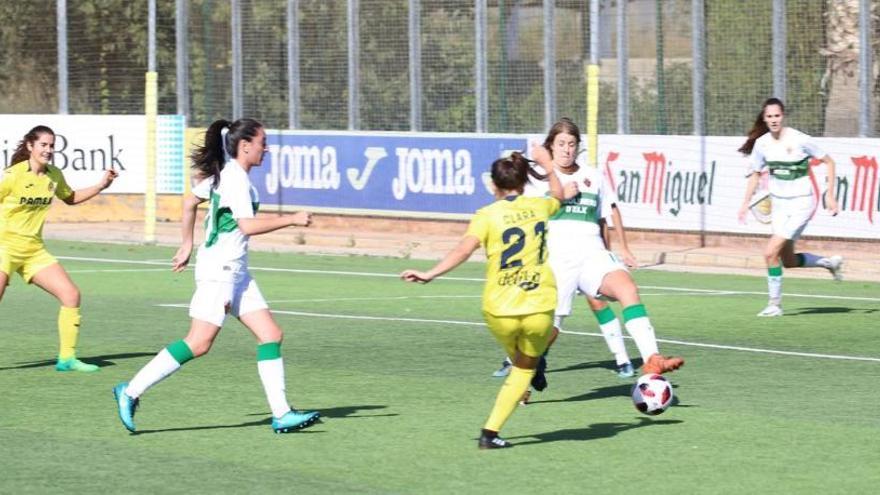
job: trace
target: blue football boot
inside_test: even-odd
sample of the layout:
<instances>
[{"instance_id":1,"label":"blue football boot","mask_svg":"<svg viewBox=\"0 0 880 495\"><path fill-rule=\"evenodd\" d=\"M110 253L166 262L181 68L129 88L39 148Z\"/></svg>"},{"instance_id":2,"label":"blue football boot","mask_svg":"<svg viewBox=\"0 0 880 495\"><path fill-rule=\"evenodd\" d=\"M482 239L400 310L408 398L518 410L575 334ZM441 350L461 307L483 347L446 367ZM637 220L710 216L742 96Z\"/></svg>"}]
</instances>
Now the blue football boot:
<instances>
[{"instance_id":1,"label":"blue football boot","mask_svg":"<svg viewBox=\"0 0 880 495\"><path fill-rule=\"evenodd\" d=\"M309 427L316 422L320 417L319 412L307 411L301 411L291 410L280 418L273 418L272 423L272 428L275 433L286 433L295 431Z\"/></svg>"},{"instance_id":2,"label":"blue football boot","mask_svg":"<svg viewBox=\"0 0 880 495\"><path fill-rule=\"evenodd\" d=\"M634 368L631 362L628 362L617 366L616 374L620 378L630 378L634 376L635 372Z\"/></svg>"},{"instance_id":3,"label":"blue football boot","mask_svg":"<svg viewBox=\"0 0 880 495\"><path fill-rule=\"evenodd\" d=\"M125 428L131 432L135 432L136 428L133 419L136 410L139 404L139 398L132 398L125 393L127 389L128 384L124 382L117 385L113 388L114 397L117 404L119 418L122 422Z\"/></svg>"}]
</instances>

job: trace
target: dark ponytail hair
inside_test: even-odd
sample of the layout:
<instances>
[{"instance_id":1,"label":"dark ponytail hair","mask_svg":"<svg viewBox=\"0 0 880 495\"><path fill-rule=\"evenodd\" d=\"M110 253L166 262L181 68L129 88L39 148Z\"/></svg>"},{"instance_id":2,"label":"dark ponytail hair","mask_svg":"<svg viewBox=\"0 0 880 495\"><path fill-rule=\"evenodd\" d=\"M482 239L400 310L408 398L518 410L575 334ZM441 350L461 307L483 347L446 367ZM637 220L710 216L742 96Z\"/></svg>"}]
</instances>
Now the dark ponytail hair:
<instances>
[{"instance_id":1,"label":"dark ponytail hair","mask_svg":"<svg viewBox=\"0 0 880 495\"><path fill-rule=\"evenodd\" d=\"M39 125L32 128L22 139L17 145L15 150L7 167L11 166L26 160L30 157L30 152L27 147L28 144L33 144L43 134L55 135L54 131L48 127L43 125Z\"/></svg>"},{"instance_id":2,"label":"dark ponytail hair","mask_svg":"<svg viewBox=\"0 0 880 495\"><path fill-rule=\"evenodd\" d=\"M784 115L785 110L783 102L779 99L774 97L766 100L763 104L761 110L756 119L756 120L748 134L746 142L737 150L746 155L750 155L758 138L767 133L769 129L767 125L764 121L764 113L767 107L773 105L778 105Z\"/></svg>"},{"instance_id":3,"label":"dark ponytail hair","mask_svg":"<svg viewBox=\"0 0 880 495\"><path fill-rule=\"evenodd\" d=\"M552 145L557 135L564 133L575 137L577 147L579 147L581 142L581 133L578 126L569 118L564 117L552 125L542 145L548 151L552 158L553 154ZM547 175L541 173L537 170L530 167L529 174L539 180L546 180Z\"/></svg>"},{"instance_id":4,"label":"dark ponytail hair","mask_svg":"<svg viewBox=\"0 0 880 495\"><path fill-rule=\"evenodd\" d=\"M491 164L491 177L494 184L499 190L514 190L522 192L528 180L528 175L531 168L530 161L519 152L514 152L508 157L498 159Z\"/></svg>"},{"instance_id":5,"label":"dark ponytail hair","mask_svg":"<svg viewBox=\"0 0 880 495\"><path fill-rule=\"evenodd\" d=\"M213 178L213 185L216 187L220 172L225 164L227 155L233 158L237 157L238 143L243 140L250 142L264 126L258 120L247 118L243 118L232 122L222 119L213 122L206 131L204 145L197 148L191 155L193 163L192 167L202 179ZM223 133L224 129L228 129L224 139Z\"/></svg>"}]
</instances>

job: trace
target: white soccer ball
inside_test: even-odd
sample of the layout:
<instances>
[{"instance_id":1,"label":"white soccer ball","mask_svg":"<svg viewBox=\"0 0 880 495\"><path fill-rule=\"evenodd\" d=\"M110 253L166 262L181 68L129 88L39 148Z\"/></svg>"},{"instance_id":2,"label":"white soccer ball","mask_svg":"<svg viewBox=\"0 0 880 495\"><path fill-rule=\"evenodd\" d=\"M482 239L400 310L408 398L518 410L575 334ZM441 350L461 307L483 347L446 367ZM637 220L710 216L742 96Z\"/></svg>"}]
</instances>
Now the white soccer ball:
<instances>
[{"instance_id":1,"label":"white soccer ball","mask_svg":"<svg viewBox=\"0 0 880 495\"><path fill-rule=\"evenodd\" d=\"M658 374L646 374L639 377L632 390L632 398L635 408L646 415L658 415L664 412L671 405L673 398L673 388L671 383L664 377Z\"/></svg>"}]
</instances>

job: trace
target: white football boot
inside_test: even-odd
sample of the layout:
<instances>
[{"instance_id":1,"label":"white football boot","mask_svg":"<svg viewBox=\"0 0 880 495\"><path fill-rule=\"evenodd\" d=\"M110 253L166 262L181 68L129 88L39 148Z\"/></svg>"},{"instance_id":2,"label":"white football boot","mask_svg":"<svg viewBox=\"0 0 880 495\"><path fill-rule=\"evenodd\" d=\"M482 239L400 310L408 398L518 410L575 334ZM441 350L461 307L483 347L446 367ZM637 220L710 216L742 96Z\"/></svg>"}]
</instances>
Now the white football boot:
<instances>
[{"instance_id":1,"label":"white football boot","mask_svg":"<svg viewBox=\"0 0 880 495\"><path fill-rule=\"evenodd\" d=\"M783 311L781 306L774 304L768 304L768 306L756 315L759 317L778 317L783 315Z\"/></svg>"}]
</instances>

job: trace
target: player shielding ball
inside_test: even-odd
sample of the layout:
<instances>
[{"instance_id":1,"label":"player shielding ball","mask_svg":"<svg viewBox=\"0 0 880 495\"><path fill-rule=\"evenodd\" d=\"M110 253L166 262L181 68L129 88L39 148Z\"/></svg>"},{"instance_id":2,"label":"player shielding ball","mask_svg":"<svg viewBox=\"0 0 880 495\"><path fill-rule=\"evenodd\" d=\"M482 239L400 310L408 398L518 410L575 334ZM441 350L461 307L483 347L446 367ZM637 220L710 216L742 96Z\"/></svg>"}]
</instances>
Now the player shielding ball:
<instances>
[{"instance_id":1,"label":"player shielding ball","mask_svg":"<svg viewBox=\"0 0 880 495\"><path fill-rule=\"evenodd\" d=\"M837 281L842 279L841 271L843 260L841 256L825 256L808 253L796 253L794 249L796 241L802 233L816 210L817 204L810 175L810 158L816 158L825 164L827 172L827 182L824 200L825 208L834 216L840 211L835 196L835 161L807 135L793 128L784 126L784 106L782 100L771 98L764 102L746 141L738 151L750 156L750 165L744 202L738 212L739 221L745 222L752 198L759 184L760 176L766 169L769 173L768 189L771 201L771 216L772 234L763 252L767 268L769 301L766 308L756 315L762 317L782 316L782 286L783 268L810 267L821 267L827 269Z\"/></svg>"},{"instance_id":2,"label":"player shielding ball","mask_svg":"<svg viewBox=\"0 0 880 495\"><path fill-rule=\"evenodd\" d=\"M238 318L254 335L258 343L256 350L257 370L272 413L271 427L277 433L284 433L307 427L318 419L319 413L293 410L287 401L283 360L281 356L282 331L271 315L266 302L248 268L248 241L250 236L267 233L289 226L309 226L312 218L306 211L284 216L256 217L260 199L248 176L250 169L261 164L267 148L264 127L254 119L240 119L232 123L220 119L211 125L206 133L205 144L193 154L194 168L202 179L185 199L182 223L182 244L172 261L175 273L184 270L190 260L197 206L208 200L205 240L198 253L195 271L196 289L190 304L191 325L187 335L161 351L127 383L120 383L113 390L120 419L127 430L135 432L134 415L141 395L151 387L180 369L183 364L209 351L228 314Z\"/></svg>"},{"instance_id":3,"label":"player shielding ball","mask_svg":"<svg viewBox=\"0 0 880 495\"><path fill-rule=\"evenodd\" d=\"M61 305L58 316L59 350L56 365L56 371L94 372L100 370L96 365L85 363L75 357L81 319L80 308L81 298L80 291L60 264L44 247L42 230L53 199L57 198L69 205L79 204L92 198L111 185L118 173L114 170L107 170L96 185L73 191L66 182L62 172L52 164L55 144L55 133L51 128L41 125L33 128L20 141L0 182L0 300L3 295L13 273L18 273L26 283L32 283L55 297Z\"/></svg>"},{"instance_id":4,"label":"player shielding ball","mask_svg":"<svg viewBox=\"0 0 880 495\"><path fill-rule=\"evenodd\" d=\"M497 201L476 212L458 245L429 271L405 270L399 275L405 281L426 283L464 263L481 244L486 250L486 280L482 297L483 316L491 332L513 361L512 368L499 393L491 413L480 434L478 445L481 449L507 448L513 445L497 435L529 386L539 359L546 349L553 322L553 309L556 303L556 289L553 273L545 262L547 254L545 240L548 218L559 209L562 190L560 183L552 174L552 164L546 150L532 151L537 161L551 177L549 184L552 197L524 197L522 193L528 178L529 162L519 153L495 161L490 168Z\"/></svg>"},{"instance_id":5,"label":"player shielding ball","mask_svg":"<svg viewBox=\"0 0 880 495\"><path fill-rule=\"evenodd\" d=\"M607 249L601 226L602 219L612 215L616 196L599 170L593 167L581 167L575 162L580 142L580 130L570 119L562 119L551 127L541 147L552 155L553 173L563 186L565 197L561 208L549 220L548 246L549 262L557 282L558 296L555 312L554 329L549 345L553 344L565 318L572 313L572 301L578 291L586 295L608 346L614 355L619 367L618 373L626 377L634 374L624 343L620 324L612 309L603 298L611 298L620 302L625 328L633 338L643 360L643 373L660 374L680 368L684 363L683 359L660 354L653 326L639 295L638 288L628 271L624 262ZM549 177L532 177L526 188L526 196L545 196ZM539 375L533 382L535 389L540 390L547 384ZM620 227L620 214L613 215Z\"/></svg>"}]
</instances>

